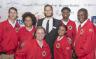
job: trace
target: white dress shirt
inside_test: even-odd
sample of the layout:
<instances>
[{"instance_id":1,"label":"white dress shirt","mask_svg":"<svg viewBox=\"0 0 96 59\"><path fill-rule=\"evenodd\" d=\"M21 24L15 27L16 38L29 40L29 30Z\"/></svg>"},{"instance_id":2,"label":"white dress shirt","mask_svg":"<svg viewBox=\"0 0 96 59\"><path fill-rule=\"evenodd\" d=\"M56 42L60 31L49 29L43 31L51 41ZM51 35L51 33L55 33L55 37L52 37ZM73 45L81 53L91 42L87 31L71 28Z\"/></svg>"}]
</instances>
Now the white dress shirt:
<instances>
[{"instance_id":1,"label":"white dress shirt","mask_svg":"<svg viewBox=\"0 0 96 59\"><path fill-rule=\"evenodd\" d=\"M49 19L49 32L52 30L53 26L53 18L45 18L42 23L42 27L44 27L46 31L47 20L48 21Z\"/></svg>"},{"instance_id":2,"label":"white dress shirt","mask_svg":"<svg viewBox=\"0 0 96 59\"><path fill-rule=\"evenodd\" d=\"M70 20L66 21L62 20L63 24L67 25L67 24L69 21Z\"/></svg>"}]
</instances>

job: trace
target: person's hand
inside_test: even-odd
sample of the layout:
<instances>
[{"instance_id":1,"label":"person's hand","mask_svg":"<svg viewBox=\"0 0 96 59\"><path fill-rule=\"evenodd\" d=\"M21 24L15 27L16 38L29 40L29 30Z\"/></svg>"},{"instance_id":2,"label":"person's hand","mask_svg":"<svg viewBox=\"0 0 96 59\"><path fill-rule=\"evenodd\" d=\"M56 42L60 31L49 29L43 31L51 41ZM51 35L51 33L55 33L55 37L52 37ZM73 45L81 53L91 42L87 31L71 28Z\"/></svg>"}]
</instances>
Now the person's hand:
<instances>
[{"instance_id":1,"label":"person's hand","mask_svg":"<svg viewBox=\"0 0 96 59\"><path fill-rule=\"evenodd\" d=\"M67 37L69 44L72 44L72 39L68 37Z\"/></svg>"},{"instance_id":2,"label":"person's hand","mask_svg":"<svg viewBox=\"0 0 96 59\"><path fill-rule=\"evenodd\" d=\"M19 47L22 48L24 47L24 42L21 42Z\"/></svg>"}]
</instances>

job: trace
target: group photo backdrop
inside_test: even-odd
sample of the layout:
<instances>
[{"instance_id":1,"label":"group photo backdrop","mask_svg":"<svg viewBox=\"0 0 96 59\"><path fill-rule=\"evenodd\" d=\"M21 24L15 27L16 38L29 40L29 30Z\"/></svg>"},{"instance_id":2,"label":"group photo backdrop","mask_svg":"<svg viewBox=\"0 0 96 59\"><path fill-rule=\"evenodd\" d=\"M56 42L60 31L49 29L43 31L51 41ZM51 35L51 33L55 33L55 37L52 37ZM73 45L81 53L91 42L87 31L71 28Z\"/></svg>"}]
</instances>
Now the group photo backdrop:
<instances>
[{"instance_id":1,"label":"group photo backdrop","mask_svg":"<svg viewBox=\"0 0 96 59\"><path fill-rule=\"evenodd\" d=\"M63 7L69 7L71 10L70 19L74 21L78 24L77 15L77 11L81 8L86 8L87 9L89 14L88 17L90 19L92 19L92 23L93 21L95 25L96 23L96 0L0 0L1 4L0 2L0 22L4 21L4 19L5 21L8 15L8 10L10 7L14 7L18 9L18 21L21 25L22 23L22 17L21 17L24 12L31 12L36 16L37 20L44 17L44 5L49 4L53 6L53 13L54 13L53 17L59 19L59 20L62 19L61 10Z\"/></svg>"}]
</instances>

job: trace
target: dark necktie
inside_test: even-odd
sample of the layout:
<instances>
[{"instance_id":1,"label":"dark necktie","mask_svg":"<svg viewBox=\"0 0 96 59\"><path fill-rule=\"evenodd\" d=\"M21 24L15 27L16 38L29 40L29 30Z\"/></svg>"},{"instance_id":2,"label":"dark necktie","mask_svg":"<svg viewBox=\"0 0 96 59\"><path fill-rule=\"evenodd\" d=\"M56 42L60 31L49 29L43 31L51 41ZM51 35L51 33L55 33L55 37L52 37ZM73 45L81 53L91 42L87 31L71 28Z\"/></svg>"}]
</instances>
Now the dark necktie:
<instances>
[{"instance_id":1,"label":"dark necktie","mask_svg":"<svg viewBox=\"0 0 96 59\"><path fill-rule=\"evenodd\" d=\"M49 31L49 21L48 19L46 26L46 33L50 32Z\"/></svg>"},{"instance_id":2,"label":"dark necktie","mask_svg":"<svg viewBox=\"0 0 96 59\"><path fill-rule=\"evenodd\" d=\"M81 28L81 23L79 26L80 30Z\"/></svg>"}]
</instances>

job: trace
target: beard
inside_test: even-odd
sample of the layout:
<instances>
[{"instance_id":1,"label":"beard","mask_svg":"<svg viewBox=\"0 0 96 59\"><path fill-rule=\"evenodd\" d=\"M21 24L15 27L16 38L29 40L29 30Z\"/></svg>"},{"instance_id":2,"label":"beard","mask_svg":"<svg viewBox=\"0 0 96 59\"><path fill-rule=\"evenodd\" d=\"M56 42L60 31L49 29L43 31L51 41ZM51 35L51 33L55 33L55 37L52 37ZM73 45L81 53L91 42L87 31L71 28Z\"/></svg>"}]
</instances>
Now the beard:
<instances>
[{"instance_id":1,"label":"beard","mask_svg":"<svg viewBox=\"0 0 96 59\"><path fill-rule=\"evenodd\" d=\"M53 15L53 13L49 15L44 14L46 18L47 17L52 17Z\"/></svg>"}]
</instances>

